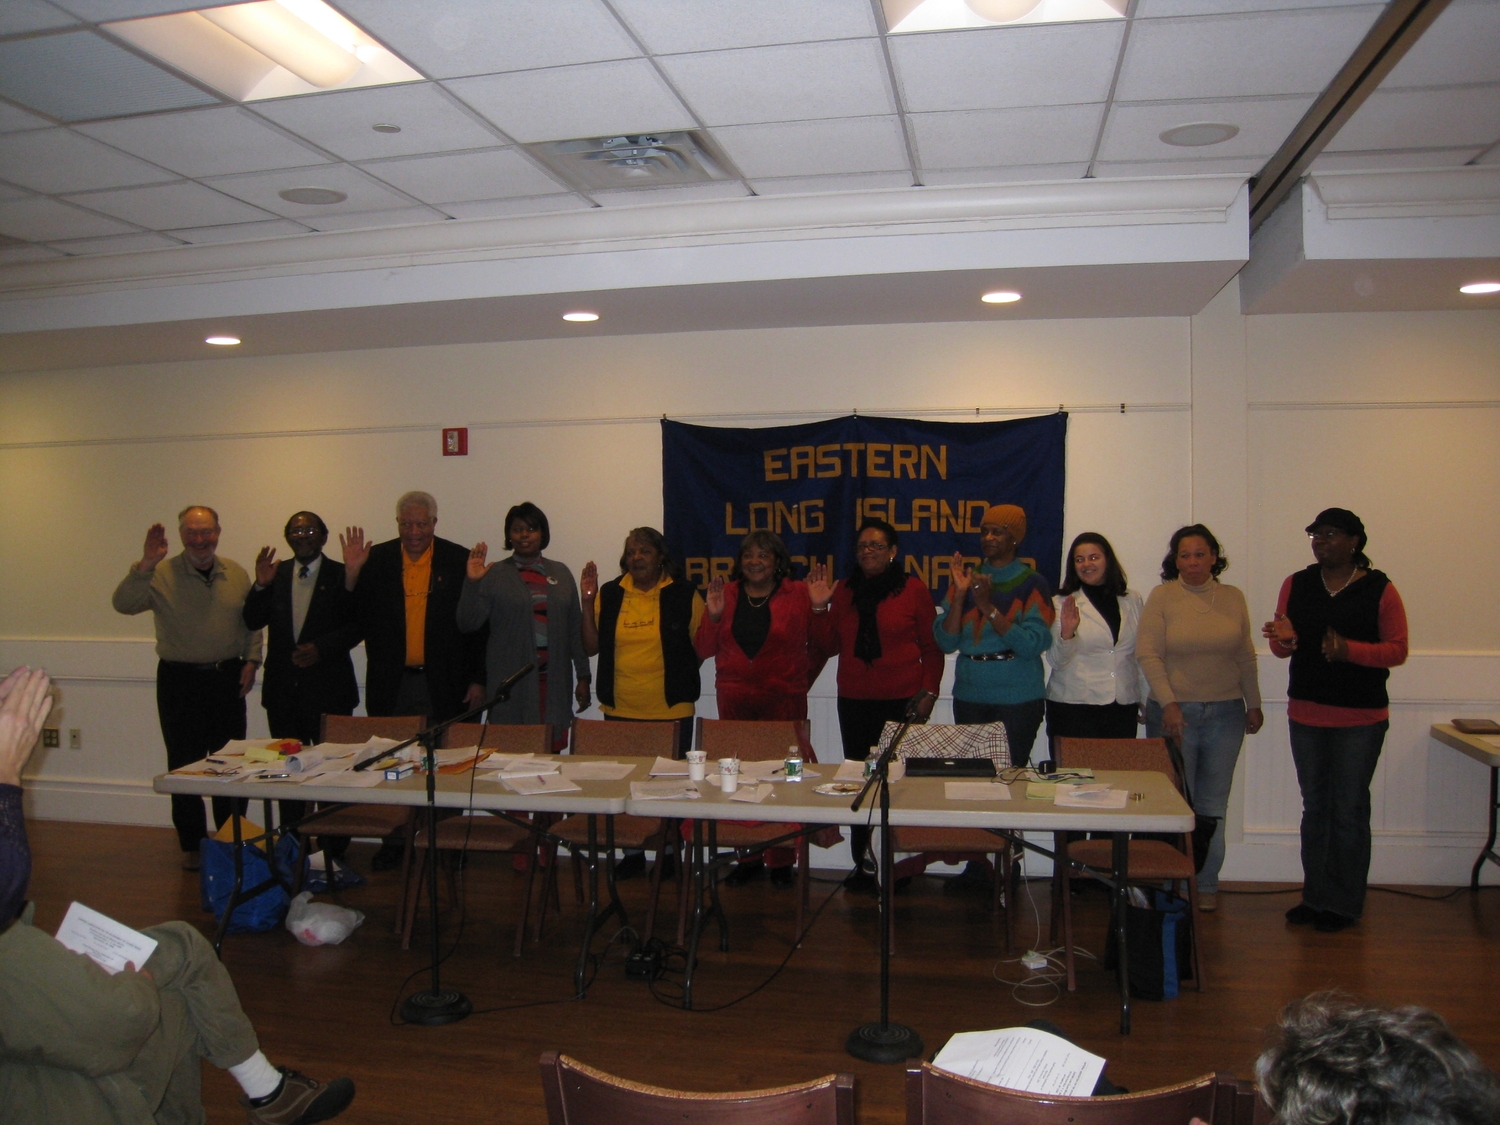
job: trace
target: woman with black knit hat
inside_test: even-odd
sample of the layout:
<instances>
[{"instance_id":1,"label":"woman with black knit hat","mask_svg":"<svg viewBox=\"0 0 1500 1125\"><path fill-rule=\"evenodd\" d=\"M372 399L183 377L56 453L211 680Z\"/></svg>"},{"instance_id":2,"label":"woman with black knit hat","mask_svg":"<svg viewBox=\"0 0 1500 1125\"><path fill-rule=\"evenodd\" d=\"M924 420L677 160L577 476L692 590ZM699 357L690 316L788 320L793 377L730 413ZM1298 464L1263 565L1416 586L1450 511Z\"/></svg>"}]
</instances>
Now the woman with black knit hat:
<instances>
[{"instance_id":1,"label":"woman with black knit hat","mask_svg":"<svg viewBox=\"0 0 1500 1125\"><path fill-rule=\"evenodd\" d=\"M1275 617L1262 628L1275 656L1291 659L1288 713L1292 751L1302 795L1301 856L1304 873L1303 900L1285 915L1292 924L1312 924L1319 932L1336 932L1355 924L1363 910L1370 856L1370 785L1388 727L1387 670L1405 662L1409 650L1404 604L1386 574L1374 569L1364 551L1367 539L1362 521L1348 509L1328 508L1306 528L1316 563L1286 578L1280 592Z\"/></svg>"}]
</instances>

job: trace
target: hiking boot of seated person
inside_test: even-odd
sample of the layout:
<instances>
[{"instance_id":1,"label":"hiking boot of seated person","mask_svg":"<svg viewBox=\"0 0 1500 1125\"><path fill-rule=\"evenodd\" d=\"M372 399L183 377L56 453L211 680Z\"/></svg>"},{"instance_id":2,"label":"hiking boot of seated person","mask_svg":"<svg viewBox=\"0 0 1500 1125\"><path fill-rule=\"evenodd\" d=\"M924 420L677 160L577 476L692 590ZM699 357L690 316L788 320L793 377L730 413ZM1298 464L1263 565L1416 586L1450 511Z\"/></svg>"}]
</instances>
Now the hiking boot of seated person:
<instances>
[{"instance_id":1,"label":"hiking boot of seated person","mask_svg":"<svg viewBox=\"0 0 1500 1125\"><path fill-rule=\"evenodd\" d=\"M324 1084L285 1067L278 1067L283 1076L280 1088L264 1098L255 1100L241 1099L247 1108L249 1125L312 1125L337 1117L352 1101L356 1092L352 1079L340 1078Z\"/></svg>"}]
</instances>

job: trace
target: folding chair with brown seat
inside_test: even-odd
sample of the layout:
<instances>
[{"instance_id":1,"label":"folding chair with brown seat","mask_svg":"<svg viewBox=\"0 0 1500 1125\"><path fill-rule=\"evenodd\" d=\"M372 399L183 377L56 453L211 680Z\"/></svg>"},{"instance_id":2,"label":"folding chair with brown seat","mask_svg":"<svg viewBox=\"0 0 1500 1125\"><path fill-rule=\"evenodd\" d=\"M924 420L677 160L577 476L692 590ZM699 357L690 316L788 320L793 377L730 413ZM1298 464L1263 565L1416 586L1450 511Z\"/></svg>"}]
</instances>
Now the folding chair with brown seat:
<instances>
[{"instance_id":1,"label":"folding chair with brown seat","mask_svg":"<svg viewBox=\"0 0 1500 1125\"><path fill-rule=\"evenodd\" d=\"M350 804L322 815L315 815L302 834L315 838L308 849L309 854L320 849L325 837L371 837L383 839L399 832L404 835L408 857L416 818L416 808L392 805ZM426 716L352 716L323 714L320 742L348 744L362 743L373 737L407 740L425 728ZM333 888L332 867L329 863L329 887ZM400 930L401 920L398 913L396 931ZM325 801L318 808L329 806Z\"/></svg>"},{"instance_id":2,"label":"folding chair with brown seat","mask_svg":"<svg viewBox=\"0 0 1500 1125\"><path fill-rule=\"evenodd\" d=\"M759 1090L705 1093L673 1090L626 1080L595 1069L552 1050L541 1055L540 1064L549 1125L653 1125L668 1121L682 1125L854 1125L854 1077L846 1073L829 1074L805 1083Z\"/></svg>"},{"instance_id":3,"label":"folding chair with brown seat","mask_svg":"<svg viewBox=\"0 0 1500 1125\"><path fill-rule=\"evenodd\" d=\"M439 855L464 851L525 854L529 859L522 908L516 931L514 955L520 957L531 901L542 820L529 829L491 813L463 813L441 819L436 830ZM444 749L479 745L486 750L544 755L552 753L552 728L550 724L518 725L460 723L448 727L441 739ZM414 919L421 896L426 864L415 860L415 852L427 848L427 827L421 823L414 834L412 849L408 852L401 907L402 949L409 948ZM454 865L448 864L450 895L457 897ZM410 884L415 877L415 893Z\"/></svg>"},{"instance_id":4,"label":"folding chair with brown seat","mask_svg":"<svg viewBox=\"0 0 1500 1125\"><path fill-rule=\"evenodd\" d=\"M617 757L674 758L676 749L677 725L673 723L573 719L570 745L572 754ZM653 932L666 847L674 843L681 852L675 820L620 814L607 817L606 840L613 840L605 863L612 908L620 908L622 926L626 920L615 889L613 848L655 850L657 858L650 872L650 901L642 941L648 940ZM556 877L557 838L569 847L578 903L584 902L579 855L589 847L590 816L576 813L552 825L546 876L541 903L532 940L539 941L546 914L548 896ZM679 862L677 877L682 888L686 885Z\"/></svg>"},{"instance_id":5,"label":"folding chair with brown seat","mask_svg":"<svg viewBox=\"0 0 1500 1125\"><path fill-rule=\"evenodd\" d=\"M992 863L991 914L998 915L1004 900L1006 952L1012 950L1014 910L1020 867L1012 862L1011 842L982 828L902 827L892 828L892 851L898 853L920 853L953 862L976 860ZM927 757L952 758L990 757L997 771L1011 767L1005 729L1002 723L961 725L932 724L910 728L897 753L904 760ZM897 724L889 724L881 740L882 749L893 735ZM894 953L894 910L888 940ZM1009 887L1010 899L1004 899L1004 889Z\"/></svg>"},{"instance_id":6,"label":"folding chair with brown seat","mask_svg":"<svg viewBox=\"0 0 1500 1125\"><path fill-rule=\"evenodd\" d=\"M798 744L806 758L810 752L808 721L741 721L698 718L696 747L706 752L709 761L726 757L735 757L745 761L782 760L790 746ZM805 826L781 823L757 823L713 820L708 822L711 845L707 861L712 865L718 847L727 847L742 855L761 852L769 841L778 839ZM796 886L795 942L800 944L810 893L808 835L801 835L795 841L797 875Z\"/></svg>"},{"instance_id":7,"label":"folding chair with brown seat","mask_svg":"<svg viewBox=\"0 0 1500 1125\"><path fill-rule=\"evenodd\" d=\"M928 1063L909 1060L907 1070L907 1125L981 1125L1002 1122L1006 1125L1186 1125L1195 1117L1211 1125L1240 1125L1236 1115L1240 1100L1240 1083L1226 1074L1208 1074L1184 1083L1136 1093L1096 1097L1071 1097L1025 1093L945 1072Z\"/></svg>"},{"instance_id":8,"label":"folding chair with brown seat","mask_svg":"<svg viewBox=\"0 0 1500 1125\"><path fill-rule=\"evenodd\" d=\"M1192 975L1200 992L1204 990L1197 929L1197 885L1191 834L1183 834L1177 844L1155 839L1131 839L1128 844L1127 882L1134 884L1157 884L1178 880L1187 882L1190 913ZM1057 769L1087 767L1096 770L1152 771L1164 774L1181 791L1181 781L1164 739L1107 739L1058 738L1056 752ZM1101 871L1112 868L1112 841L1108 838L1069 841L1067 833L1055 833L1055 852L1067 862L1054 862L1051 939L1056 942L1058 920L1061 915L1068 990L1076 990L1070 883L1073 866L1082 865Z\"/></svg>"}]
</instances>

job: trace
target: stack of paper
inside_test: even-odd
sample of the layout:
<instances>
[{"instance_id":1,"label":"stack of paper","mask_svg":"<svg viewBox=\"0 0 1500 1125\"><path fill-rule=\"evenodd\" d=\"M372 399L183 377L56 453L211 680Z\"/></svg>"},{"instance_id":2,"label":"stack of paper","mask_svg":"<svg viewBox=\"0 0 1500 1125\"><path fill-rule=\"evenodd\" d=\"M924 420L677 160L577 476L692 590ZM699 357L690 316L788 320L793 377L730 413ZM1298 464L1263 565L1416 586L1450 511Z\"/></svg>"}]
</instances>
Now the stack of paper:
<instances>
[{"instance_id":1,"label":"stack of paper","mask_svg":"<svg viewBox=\"0 0 1500 1125\"><path fill-rule=\"evenodd\" d=\"M687 777L689 773L688 762L664 758L657 756L650 770L650 777Z\"/></svg>"},{"instance_id":2,"label":"stack of paper","mask_svg":"<svg viewBox=\"0 0 1500 1125\"><path fill-rule=\"evenodd\" d=\"M583 780L599 780L618 781L628 777L636 769L635 764L609 761L605 762L571 762L564 760L560 765L562 776L574 781Z\"/></svg>"},{"instance_id":3,"label":"stack of paper","mask_svg":"<svg viewBox=\"0 0 1500 1125\"><path fill-rule=\"evenodd\" d=\"M953 1035L933 1060L933 1065L943 1070L979 1081L1036 1094L1086 1097L1091 1095L1105 1064L1105 1059L1083 1050L1067 1040L1037 1029L1023 1027L989 1031L962 1033Z\"/></svg>"},{"instance_id":4,"label":"stack of paper","mask_svg":"<svg viewBox=\"0 0 1500 1125\"><path fill-rule=\"evenodd\" d=\"M945 799L950 800L985 801L1008 801L1011 797L1009 786L995 782L947 781L945 785Z\"/></svg>"},{"instance_id":5,"label":"stack of paper","mask_svg":"<svg viewBox=\"0 0 1500 1125\"><path fill-rule=\"evenodd\" d=\"M488 775L491 779L496 779L496 773L500 778L533 777L559 774L560 764L556 758L533 758L512 760L501 765L498 770L490 771Z\"/></svg>"},{"instance_id":6,"label":"stack of paper","mask_svg":"<svg viewBox=\"0 0 1500 1125\"><path fill-rule=\"evenodd\" d=\"M689 781L645 782L632 782L630 787L632 800L654 800L699 799L700 795L696 785Z\"/></svg>"},{"instance_id":7,"label":"stack of paper","mask_svg":"<svg viewBox=\"0 0 1500 1125\"><path fill-rule=\"evenodd\" d=\"M1128 791L1112 789L1108 783L1097 783L1073 785L1059 783L1056 787L1054 804L1059 807L1108 809L1124 809L1129 796Z\"/></svg>"},{"instance_id":8,"label":"stack of paper","mask_svg":"<svg viewBox=\"0 0 1500 1125\"><path fill-rule=\"evenodd\" d=\"M537 757L532 753L511 753L493 752L479 764L484 768L501 768L509 764L520 761L528 761Z\"/></svg>"},{"instance_id":9,"label":"stack of paper","mask_svg":"<svg viewBox=\"0 0 1500 1125\"><path fill-rule=\"evenodd\" d=\"M774 786L769 783L763 783L753 786L742 786L729 796L728 800L749 803L759 803L765 800L774 790Z\"/></svg>"},{"instance_id":10,"label":"stack of paper","mask_svg":"<svg viewBox=\"0 0 1500 1125\"><path fill-rule=\"evenodd\" d=\"M839 766L834 776L834 781L864 782L864 761L853 759L845 759Z\"/></svg>"},{"instance_id":11,"label":"stack of paper","mask_svg":"<svg viewBox=\"0 0 1500 1125\"><path fill-rule=\"evenodd\" d=\"M501 774L499 778L505 784L506 788L517 794L532 795L548 795L581 791L582 787L554 772L550 774L513 776L507 773Z\"/></svg>"}]
</instances>

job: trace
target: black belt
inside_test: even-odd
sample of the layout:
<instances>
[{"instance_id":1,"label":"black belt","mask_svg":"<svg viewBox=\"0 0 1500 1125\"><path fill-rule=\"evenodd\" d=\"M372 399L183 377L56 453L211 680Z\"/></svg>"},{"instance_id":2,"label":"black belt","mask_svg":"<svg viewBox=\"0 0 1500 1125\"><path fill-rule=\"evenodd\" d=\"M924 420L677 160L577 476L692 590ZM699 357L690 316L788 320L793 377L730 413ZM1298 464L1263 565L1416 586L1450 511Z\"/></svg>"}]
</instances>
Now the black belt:
<instances>
[{"instance_id":1,"label":"black belt","mask_svg":"<svg viewBox=\"0 0 1500 1125\"><path fill-rule=\"evenodd\" d=\"M204 672L238 670L244 663L243 658L235 657L216 662L202 663L183 662L162 660L163 664L174 668Z\"/></svg>"},{"instance_id":2,"label":"black belt","mask_svg":"<svg viewBox=\"0 0 1500 1125\"><path fill-rule=\"evenodd\" d=\"M403 668L404 674L425 674L425 665L408 666Z\"/></svg>"},{"instance_id":3,"label":"black belt","mask_svg":"<svg viewBox=\"0 0 1500 1125\"><path fill-rule=\"evenodd\" d=\"M1012 651L972 654L960 654L966 659L977 662L988 662L1007 661L1016 659L1016 653Z\"/></svg>"}]
</instances>

